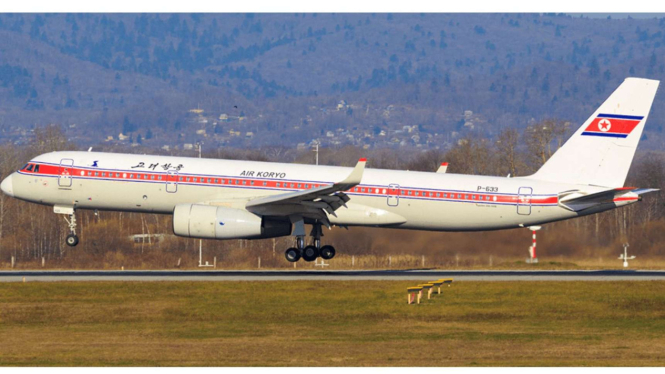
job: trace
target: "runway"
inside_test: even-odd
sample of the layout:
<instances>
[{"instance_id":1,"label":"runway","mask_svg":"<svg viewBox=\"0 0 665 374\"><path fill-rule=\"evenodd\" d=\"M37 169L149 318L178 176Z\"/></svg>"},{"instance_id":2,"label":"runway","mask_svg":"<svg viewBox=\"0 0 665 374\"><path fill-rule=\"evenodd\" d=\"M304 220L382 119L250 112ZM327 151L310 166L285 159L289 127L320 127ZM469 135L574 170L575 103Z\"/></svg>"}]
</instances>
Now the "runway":
<instances>
[{"instance_id":1,"label":"runway","mask_svg":"<svg viewBox=\"0 0 665 374\"><path fill-rule=\"evenodd\" d=\"M617 270L560 270L521 270L517 271L503 270L340 270L308 270L304 271L286 270L247 271L225 270L179 270L137 271L133 270L123 271L112 270L70 271L22 271L0 271L0 282L24 282L91 281L286 281L309 280L354 281L393 281L402 280L427 281L443 278L453 278L457 281L658 281L665 281L665 271Z\"/></svg>"}]
</instances>

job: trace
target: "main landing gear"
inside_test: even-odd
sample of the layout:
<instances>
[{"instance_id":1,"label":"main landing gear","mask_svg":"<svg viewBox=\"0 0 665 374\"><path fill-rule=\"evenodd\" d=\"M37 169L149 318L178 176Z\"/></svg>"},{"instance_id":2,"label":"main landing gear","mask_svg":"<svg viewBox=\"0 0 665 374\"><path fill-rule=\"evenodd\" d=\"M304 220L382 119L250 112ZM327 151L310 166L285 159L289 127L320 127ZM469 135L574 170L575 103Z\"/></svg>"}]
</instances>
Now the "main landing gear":
<instances>
[{"instance_id":1,"label":"main landing gear","mask_svg":"<svg viewBox=\"0 0 665 374\"><path fill-rule=\"evenodd\" d=\"M66 216L65 219L67 222L69 227L70 233L66 238L66 244L71 247L72 247L76 246L79 242L79 238L76 234L76 226L77 226L75 214L72 210L72 212L69 216L69 221Z\"/></svg>"},{"instance_id":2,"label":"main landing gear","mask_svg":"<svg viewBox=\"0 0 665 374\"><path fill-rule=\"evenodd\" d=\"M285 252L286 259L290 262L296 262L302 259L308 262L314 261L319 257L325 260L332 259L335 255L336 252L334 247L330 245L321 246L321 237L323 236L320 223L314 224L310 234L313 238L313 245L305 245L304 227L298 228L303 223L296 223L296 247L288 248Z\"/></svg>"}]
</instances>

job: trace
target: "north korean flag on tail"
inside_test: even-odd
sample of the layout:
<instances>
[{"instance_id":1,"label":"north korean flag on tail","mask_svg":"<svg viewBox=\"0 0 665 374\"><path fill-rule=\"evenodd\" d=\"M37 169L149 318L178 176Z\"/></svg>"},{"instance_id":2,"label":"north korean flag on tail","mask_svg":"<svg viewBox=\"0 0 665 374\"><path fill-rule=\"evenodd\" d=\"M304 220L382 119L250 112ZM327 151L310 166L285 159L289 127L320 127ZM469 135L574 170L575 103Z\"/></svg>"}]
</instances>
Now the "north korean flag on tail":
<instances>
[{"instance_id":1,"label":"north korean flag on tail","mask_svg":"<svg viewBox=\"0 0 665 374\"><path fill-rule=\"evenodd\" d=\"M599 114L587 127L582 134L584 136L596 136L605 137L626 138L637 126L644 117L640 116L617 115L613 114Z\"/></svg>"}]
</instances>

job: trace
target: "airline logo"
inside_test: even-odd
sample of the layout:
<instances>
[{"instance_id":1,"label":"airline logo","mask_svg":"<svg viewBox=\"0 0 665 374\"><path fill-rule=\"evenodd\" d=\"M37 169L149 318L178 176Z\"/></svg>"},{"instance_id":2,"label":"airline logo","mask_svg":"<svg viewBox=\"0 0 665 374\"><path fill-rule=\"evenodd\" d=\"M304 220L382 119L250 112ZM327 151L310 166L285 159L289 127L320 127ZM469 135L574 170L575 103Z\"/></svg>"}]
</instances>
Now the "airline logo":
<instances>
[{"instance_id":1,"label":"airline logo","mask_svg":"<svg viewBox=\"0 0 665 374\"><path fill-rule=\"evenodd\" d=\"M583 136L595 136L606 137L625 138L634 130L644 117L640 116L617 115L611 114L598 114L597 118L592 121L582 133Z\"/></svg>"}]
</instances>

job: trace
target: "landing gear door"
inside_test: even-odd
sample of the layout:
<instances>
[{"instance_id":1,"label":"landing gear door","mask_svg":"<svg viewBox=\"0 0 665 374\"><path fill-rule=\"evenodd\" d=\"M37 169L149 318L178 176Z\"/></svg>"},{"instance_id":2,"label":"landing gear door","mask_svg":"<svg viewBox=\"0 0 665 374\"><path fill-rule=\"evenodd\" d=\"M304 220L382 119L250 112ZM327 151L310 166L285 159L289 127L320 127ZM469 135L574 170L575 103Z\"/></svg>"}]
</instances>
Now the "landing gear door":
<instances>
[{"instance_id":1,"label":"landing gear door","mask_svg":"<svg viewBox=\"0 0 665 374\"><path fill-rule=\"evenodd\" d=\"M59 169L59 173L58 182L59 187L72 187L72 182L74 159L62 159L60 163Z\"/></svg>"},{"instance_id":2,"label":"landing gear door","mask_svg":"<svg viewBox=\"0 0 665 374\"><path fill-rule=\"evenodd\" d=\"M397 184L390 184L387 193L387 205L390 206L398 206L399 204L400 186Z\"/></svg>"},{"instance_id":3,"label":"landing gear door","mask_svg":"<svg viewBox=\"0 0 665 374\"><path fill-rule=\"evenodd\" d=\"M170 193L174 193L177 192L178 171L176 170L170 170L167 172L166 185L166 192Z\"/></svg>"},{"instance_id":4,"label":"landing gear door","mask_svg":"<svg viewBox=\"0 0 665 374\"><path fill-rule=\"evenodd\" d=\"M517 213L521 215L531 215L532 187L520 187L518 192L517 201Z\"/></svg>"}]
</instances>

